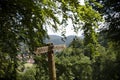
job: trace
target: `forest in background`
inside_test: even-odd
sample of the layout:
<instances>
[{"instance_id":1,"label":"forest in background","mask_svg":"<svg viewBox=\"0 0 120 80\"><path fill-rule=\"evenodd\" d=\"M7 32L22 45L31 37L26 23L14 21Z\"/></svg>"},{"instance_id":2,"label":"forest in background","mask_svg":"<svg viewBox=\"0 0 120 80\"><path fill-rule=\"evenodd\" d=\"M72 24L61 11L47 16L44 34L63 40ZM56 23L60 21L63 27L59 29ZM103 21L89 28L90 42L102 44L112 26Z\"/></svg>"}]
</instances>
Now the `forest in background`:
<instances>
[{"instance_id":1,"label":"forest in background","mask_svg":"<svg viewBox=\"0 0 120 80\"><path fill-rule=\"evenodd\" d=\"M79 0L0 0L0 80L49 80L49 71L48 66L47 53L42 55L36 56L33 51L38 47L45 46L44 40L49 37L47 33L47 27L51 27L54 31L58 31L59 27L63 28L62 29L61 34L65 39L65 27L70 23L66 22L71 18L73 26L75 32L82 30L84 38L75 37L72 41L64 51L55 53L55 60L57 80L120 80L120 35L120 0L84 0L84 4L81 5ZM31 59L33 60L33 64L28 64L27 60ZM18 55L22 55L19 58Z\"/></svg>"}]
</instances>

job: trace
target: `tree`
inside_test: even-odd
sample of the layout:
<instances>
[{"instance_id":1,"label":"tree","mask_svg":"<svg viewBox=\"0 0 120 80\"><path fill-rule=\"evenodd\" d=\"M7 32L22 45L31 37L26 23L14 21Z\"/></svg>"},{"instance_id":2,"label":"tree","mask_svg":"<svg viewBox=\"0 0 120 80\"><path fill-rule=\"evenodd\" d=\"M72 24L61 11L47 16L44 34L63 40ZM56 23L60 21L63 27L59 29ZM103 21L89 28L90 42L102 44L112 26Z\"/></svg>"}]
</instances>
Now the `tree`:
<instances>
[{"instance_id":1,"label":"tree","mask_svg":"<svg viewBox=\"0 0 120 80\"><path fill-rule=\"evenodd\" d=\"M92 78L92 74L91 61L89 57L85 56L84 55L82 51L84 49L79 48L78 50L74 51L74 49L70 47L71 48L68 48L61 53L56 54L56 61L57 75L57 79L63 80L67 79L72 80L76 78L79 80L89 80L87 79L91 80ZM77 53L79 54L76 54Z\"/></svg>"},{"instance_id":2,"label":"tree","mask_svg":"<svg viewBox=\"0 0 120 80\"><path fill-rule=\"evenodd\" d=\"M9 74L9 76L14 76L13 77L12 80L16 80L16 73L17 63L16 54L19 50L20 41L21 42L22 42L27 45L28 45L30 52L33 53L35 47L37 46L41 46L43 42L44 37L46 37L45 24L49 24L47 23L51 21L47 21L47 19L50 20L50 19L54 21L54 23L58 23L59 22L55 16L54 13L54 7L55 7L53 2L47 0L47 2L45 2L46 0L41 1L39 0L23 0L25 1L17 0L0 0L0 53L3 57L5 52L6 53L9 55L10 59L7 59L8 61L13 62L13 68L9 69L11 68L9 66L8 71L10 71L14 74ZM6 78L8 77L2 76L2 78ZM5 75L7 76L8 75L7 72ZM8 78L8 79L12 79L10 78L12 77ZM4 61L3 58L2 60ZM3 67L5 67L4 65Z\"/></svg>"},{"instance_id":3,"label":"tree","mask_svg":"<svg viewBox=\"0 0 120 80\"><path fill-rule=\"evenodd\" d=\"M120 60L120 54L119 56L120 50L119 49L120 39L119 34L120 36L120 8L119 10L120 5L120 1L118 0L104 0L106 1L101 1L103 5L102 15L103 14L105 18L105 23L103 28L101 32L106 35L107 39L109 40L111 44L110 44L114 52L114 55L116 55L116 62L118 62L113 64L117 65L114 67L116 67L114 72L116 73L113 73L117 76L119 76L120 74L118 73L119 71L118 67L119 69L120 66L119 62ZM116 80L119 79L120 79L120 77L116 77Z\"/></svg>"},{"instance_id":4,"label":"tree","mask_svg":"<svg viewBox=\"0 0 120 80\"><path fill-rule=\"evenodd\" d=\"M120 1L118 0L113 0L115 1L111 0L106 0L102 2L104 7L103 8L103 14L105 17L105 25L103 29L103 32L106 32L108 38L113 41L118 42L120 41L120 36L119 38L120 32L120 26L119 28L120 24L120 8L119 10L120 5Z\"/></svg>"},{"instance_id":5,"label":"tree","mask_svg":"<svg viewBox=\"0 0 120 80\"><path fill-rule=\"evenodd\" d=\"M83 48L83 40L76 36L70 44L69 47L76 48Z\"/></svg>"},{"instance_id":6,"label":"tree","mask_svg":"<svg viewBox=\"0 0 120 80\"><path fill-rule=\"evenodd\" d=\"M32 48L37 45L41 45L39 44L42 43L43 38L46 36L46 32L43 24L47 24L47 20L48 18L51 19L53 18L55 22L59 22L56 18L53 13L54 9L53 11L54 8L51 9L52 5L53 7L53 2L49 1L48 2L52 4L46 4L48 3L44 1L46 0L41 1L37 0L36 1L30 0L23 0L25 1L17 0L11 0L13 1L5 0L1 0L0 3L1 13L0 17L1 27L0 25L1 29L0 33L1 35L1 43L4 43L8 42L9 46L11 42L17 45L10 45L12 46L11 48L15 47L19 45L19 42L23 42L26 43L32 47L30 48ZM9 39L10 37L10 40L9 41L5 39ZM1 46L5 46L3 45L1 44ZM50 8L46 7L49 6Z\"/></svg>"}]
</instances>

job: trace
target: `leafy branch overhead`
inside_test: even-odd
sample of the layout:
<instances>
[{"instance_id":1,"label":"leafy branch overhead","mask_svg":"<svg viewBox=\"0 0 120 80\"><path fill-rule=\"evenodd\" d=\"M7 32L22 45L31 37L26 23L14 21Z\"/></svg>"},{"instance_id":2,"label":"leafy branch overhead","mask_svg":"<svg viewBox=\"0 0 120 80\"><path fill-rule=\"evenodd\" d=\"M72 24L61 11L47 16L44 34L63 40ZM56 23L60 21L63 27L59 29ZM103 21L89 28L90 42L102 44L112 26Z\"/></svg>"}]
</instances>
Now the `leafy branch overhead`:
<instances>
[{"instance_id":1,"label":"leafy branch overhead","mask_svg":"<svg viewBox=\"0 0 120 80\"><path fill-rule=\"evenodd\" d=\"M1 41L4 42L3 38L4 39L8 39L10 36L11 38L12 39L7 42L9 43L13 42L16 44L20 43L18 42L23 42L28 44L29 45L34 48L35 46L40 45L43 41L43 39L46 35L46 28L51 26L56 30L59 28L58 24L65 24L68 22L66 22L68 18L71 18L73 22L73 25L75 29L80 29L74 26L76 26L76 23L80 25L81 21L85 23L92 23L91 25L97 26L96 21L97 23L100 19L101 18L99 13L96 11L92 9L92 7L87 4L83 5L80 4L79 0L60 0L56 1L48 0L23 0L25 1L17 0L11 0L13 1L5 0L1 0L0 3L0 8L1 15L0 13L1 30L1 34L5 36L1 38ZM59 16L62 15L62 23L60 20L58 16ZM4 32L5 34L2 33ZM70 15L71 14L73 15ZM64 25L63 26L64 28Z\"/></svg>"}]
</instances>

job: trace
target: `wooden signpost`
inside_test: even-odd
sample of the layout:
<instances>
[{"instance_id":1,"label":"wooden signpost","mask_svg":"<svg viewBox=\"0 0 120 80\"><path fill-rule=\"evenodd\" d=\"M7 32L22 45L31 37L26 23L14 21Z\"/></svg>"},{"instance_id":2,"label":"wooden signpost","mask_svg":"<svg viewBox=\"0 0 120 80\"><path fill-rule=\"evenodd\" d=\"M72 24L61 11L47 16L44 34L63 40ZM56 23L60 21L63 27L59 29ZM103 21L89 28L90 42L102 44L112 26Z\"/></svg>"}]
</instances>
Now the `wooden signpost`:
<instances>
[{"instance_id":1,"label":"wooden signpost","mask_svg":"<svg viewBox=\"0 0 120 80\"><path fill-rule=\"evenodd\" d=\"M49 72L50 80L56 80L56 71L55 66L54 55L54 51L59 51L64 49L67 47L64 45L54 45L51 43L46 46L37 48L37 50L35 52L36 56L38 54L48 53L48 57L49 67Z\"/></svg>"}]
</instances>

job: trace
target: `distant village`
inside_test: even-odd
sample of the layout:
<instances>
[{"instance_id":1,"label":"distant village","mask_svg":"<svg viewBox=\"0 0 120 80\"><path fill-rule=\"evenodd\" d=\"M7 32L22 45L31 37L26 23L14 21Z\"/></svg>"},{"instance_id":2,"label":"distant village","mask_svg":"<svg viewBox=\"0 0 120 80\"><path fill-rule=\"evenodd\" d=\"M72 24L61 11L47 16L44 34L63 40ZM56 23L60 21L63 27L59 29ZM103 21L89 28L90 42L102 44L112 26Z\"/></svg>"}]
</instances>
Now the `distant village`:
<instances>
[{"instance_id":1,"label":"distant village","mask_svg":"<svg viewBox=\"0 0 120 80\"><path fill-rule=\"evenodd\" d=\"M18 54L17 57L21 62L24 62L32 64L35 62L32 55L26 54Z\"/></svg>"}]
</instances>

